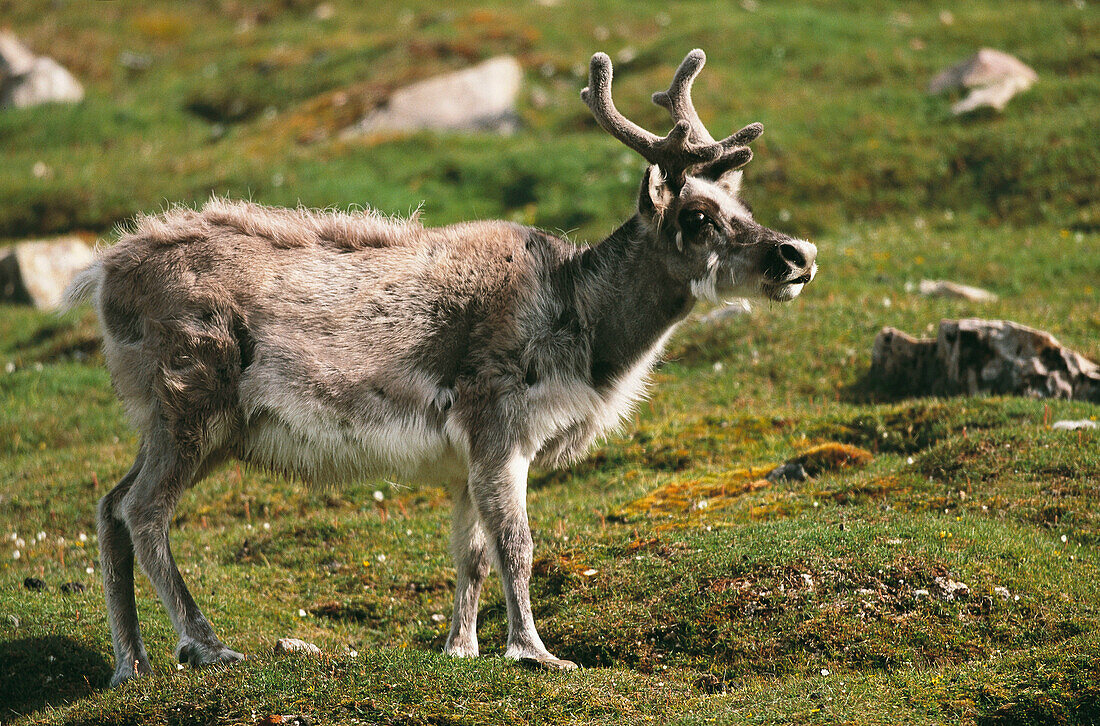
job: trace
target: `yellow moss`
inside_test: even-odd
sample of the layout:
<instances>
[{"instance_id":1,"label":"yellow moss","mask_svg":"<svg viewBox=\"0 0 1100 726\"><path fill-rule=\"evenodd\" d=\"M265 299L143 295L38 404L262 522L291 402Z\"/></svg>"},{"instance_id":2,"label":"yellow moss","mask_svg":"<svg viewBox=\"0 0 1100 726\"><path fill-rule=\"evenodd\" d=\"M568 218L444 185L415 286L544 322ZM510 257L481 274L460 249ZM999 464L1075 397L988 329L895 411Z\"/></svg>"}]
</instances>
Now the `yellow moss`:
<instances>
[{"instance_id":1,"label":"yellow moss","mask_svg":"<svg viewBox=\"0 0 1100 726\"><path fill-rule=\"evenodd\" d=\"M676 514L695 510L699 511L724 507L736 498L772 485L764 477L772 467L764 466L740 469L700 478L672 481L642 497L621 507L610 515L614 519L629 519L653 513Z\"/></svg>"},{"instance_id":2,"label":"yellow moss","mask_svg":"<svg viewBox=\"0 0 1100 726\"><path fill-rule=\"evenodd\" d=\"M777 465L767 465L740 469L692 479L675 479L644 496L623 506L609 515L611 519L626 520L652 514L675 514L724 508L741 496L772 486L764 477ZM825 472L864 466L873 458L869 451L854 446L836 443L825 443L806 450L792 460L801 464L809 475L813 476ZM789 503L773 501L755 506L750 512L751 516L769 517L789 511ZM673 455L680 458L690 452L678 449ZM867 491L861 494L872 494L877 492Z\"/></svg>"},{"instance_id":3,"label":"yellow moss","mask_svg":"<svg viewBox=\"0 0 1100 726\"><path fill-rule=\"evenodd\" d=\"M801 464L810 476L815 476L821 473L849 468L865 466L873 458L870 452L862 448L850 445L831 442L816 446L803 452L792 460Z\"/></svg>"}]
</instances>

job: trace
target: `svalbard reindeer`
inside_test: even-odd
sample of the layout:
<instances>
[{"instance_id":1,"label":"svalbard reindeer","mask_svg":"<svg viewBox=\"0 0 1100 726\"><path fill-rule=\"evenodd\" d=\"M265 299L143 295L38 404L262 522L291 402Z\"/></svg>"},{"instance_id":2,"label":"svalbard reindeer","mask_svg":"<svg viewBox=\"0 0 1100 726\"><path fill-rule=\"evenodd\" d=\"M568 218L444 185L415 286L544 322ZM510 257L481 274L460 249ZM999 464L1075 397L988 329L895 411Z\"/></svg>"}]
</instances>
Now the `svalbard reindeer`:
<instances>
[{"instance_id":1,"label":"svalbard reindeer","mask_svg":"<svg viewBox=\"0 0 1100 726\"><path fill-rule=\"evenodd\" d=\"M375 476L449 483L454 505L451 545L457 569L454 612L445 652L458 656L477 656L476 618L479 594L492 562L502 577L508 617L507 656L563 670L576 666L549 653L535 628L529 597L533 545L525 506L528 466L559 466L584 453L595 437L617 423L637 397L670 332L700 298L756 294L778 301L792 300L815 275L815 246L758 225L738 198L742 168L762 127L755 123L718 142L702 126L689 94L706 57L696 49L681 64L668 91L653 95L675 121L669 135L660 138L621 116L611 100L612 63L604 53L593 56L584 100L601 126L651 163L643 175L637 213L600 244L582 248L536 229L490 220L436 228L368 213L350 214L267 208L249 203L213 200L199 211L180 209L142 218L73 283L69 301L93 299L103 330L105 356L114 387L141 436L135 463L97 507L101 567L117 665L112 685L151 670L134 606L134 557L155 587L179 635L178 660L193 667L243 658L221 642L186 587L170 551L167 527L182 493L230 457L317 483Z\"/></svg>"}]
</instances>

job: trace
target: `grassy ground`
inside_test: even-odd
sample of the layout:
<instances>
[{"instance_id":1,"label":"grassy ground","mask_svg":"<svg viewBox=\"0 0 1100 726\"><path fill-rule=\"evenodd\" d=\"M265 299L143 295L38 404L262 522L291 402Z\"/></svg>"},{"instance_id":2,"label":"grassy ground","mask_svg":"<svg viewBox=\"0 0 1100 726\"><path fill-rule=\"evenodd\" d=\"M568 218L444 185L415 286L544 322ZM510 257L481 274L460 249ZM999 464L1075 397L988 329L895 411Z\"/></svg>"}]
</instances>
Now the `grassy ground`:
<instances>
[{"instance_id":1,"label":"grassy ground","mask_svg":"<svg viewBox=\"0 0 1100 726\"><path fill-rule=\"evenodd\" d=\"M630 212L640 165L594 129L576 95L589 52L635 50L619 75L620 106L656 128L660 115L644 103L688 47L703 46L711 57L696 98L715 131L760 118L768 129L745 181L759 218L788 231L815 234L823 270L801 299L716 326L690 321L677 332L653 393L628 427L568 472L536 472L529 495L537 558L532 594L540 630L552 651L587 667L568 676L530 672L501 661L505 605L494 578L479 612L484 660L458 661L441 656L454 579L446 550L447 504L443 490L369 484L314 493L253 470L223 469L186 496L174 524L173 549L197 597L227 643L248 653L249 661L229 670L177 671L170 655L176 640L148 582L139 576L137 599L156 675L109 692L110 645L96 563L93 502L127 471L137 444L110 390L86 309L61 318L0 306L0 554L0 723L251 723L271 713L305 713L319 723L463 724L468 723L1091 723L1100 721L1100 446L1096 432L1052 432L1051 420L1100 416L1096 405L1001 398L882 400L863 385L872 338L883 324L923 333L945 317L1007 318L1051 331L1065 343L1100 361L1100 237L1096 230L1097 13L1068 3L969 3L946 25L936 8L894 3L738 6L609 4L596 25L573 4L371 10L336 3L333 20L316 20L312 4L0 4L15 30L89 79L89 98L81 107L0 114L0 236L78 229L98 233L137 211L223 192L271 203L372 204L400 213L424 201L428 223L501 215L596 238ZM546 104L524 99L525 130L510 139L430 136L351 143L332 140L332 131L392 84L503 51L516 52ZM1011 50L1040 71L1041 83L1000 114L958 122L922 90L930 74L981 45ZM856 466L825 467L806 482L761 484L757 472L826 442L858 447L870 456ZM923 278L946 278L990 288L1001 301L984 304L922 298L905 287ZM302 636L325 649L320 659L272 656L274 640ZM150 55L150 69L131 73L117 63L124 49ZM965 583L970 595L947 598L951 582ZM41 578L47 590L25 590L25 577ZM359 99L332 103L341 90Z\"/></svg>"}]
</instances>

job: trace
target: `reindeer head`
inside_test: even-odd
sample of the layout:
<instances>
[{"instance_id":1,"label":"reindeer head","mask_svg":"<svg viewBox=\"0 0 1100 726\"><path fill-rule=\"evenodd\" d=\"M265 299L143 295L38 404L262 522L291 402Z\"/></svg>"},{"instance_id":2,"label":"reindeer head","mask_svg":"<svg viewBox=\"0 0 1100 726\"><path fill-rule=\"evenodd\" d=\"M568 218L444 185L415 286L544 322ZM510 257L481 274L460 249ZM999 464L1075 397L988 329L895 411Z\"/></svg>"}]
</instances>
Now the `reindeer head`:
<instances>
[{"instance_id":1,"label":"reindeer head","mask_svg":"<svg viewBox=\"0 0 1100 726\"><path fill-rule=\"evenodd\" d=\"M795 298L816 273L816 247L807 241L795 239L756 223L747 207L738 199L743 167L753 156L747 145L764 131L760 123L751 124L721 141L714 140L700 120L690 97L691 85L705 63L705 53L697 49L690 52L679 67L668 91L655 93L652 100L669 111L675 126L665 137L659 137L628 120L616 109L611 97L612 65L607 55L599 52L591 58L589 84L581 93L600 126L650 162L642 181L639 199L639 215L651 228L671 276L690 282L693 295L717 301L721 295L761 295L780 302Z\"/></svg>"}]
</instances>

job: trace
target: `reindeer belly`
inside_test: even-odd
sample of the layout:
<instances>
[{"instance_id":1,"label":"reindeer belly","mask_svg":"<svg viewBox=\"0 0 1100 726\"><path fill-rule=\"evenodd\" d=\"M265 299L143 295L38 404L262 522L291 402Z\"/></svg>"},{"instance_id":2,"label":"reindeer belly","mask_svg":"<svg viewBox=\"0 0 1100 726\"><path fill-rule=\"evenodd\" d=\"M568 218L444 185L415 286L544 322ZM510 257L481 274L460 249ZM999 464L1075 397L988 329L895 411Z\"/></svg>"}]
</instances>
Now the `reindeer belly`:
<instances>
[{"instance_id":1,"label":"reindeer belly","mask_svg":"<svg viewBox=\"0 0 1100 726\"><path fill-rule=\"evenodd\" d=\"M279 370L247 370L241 381L241 406L245 415L241 455L246 461L312 482L322 484L365 479L390 479L403 482L443 483L466 477L466 466L447 430L446 417L439 404L447 392L424 381L417 391L404 391L400 397L389 397L382 393L363 393L356 402L342 401L338 405L319 396L307 377L283 376ZM378 391L378 386L363 386L366 391Z\"/></svg>"}]
</instances>

